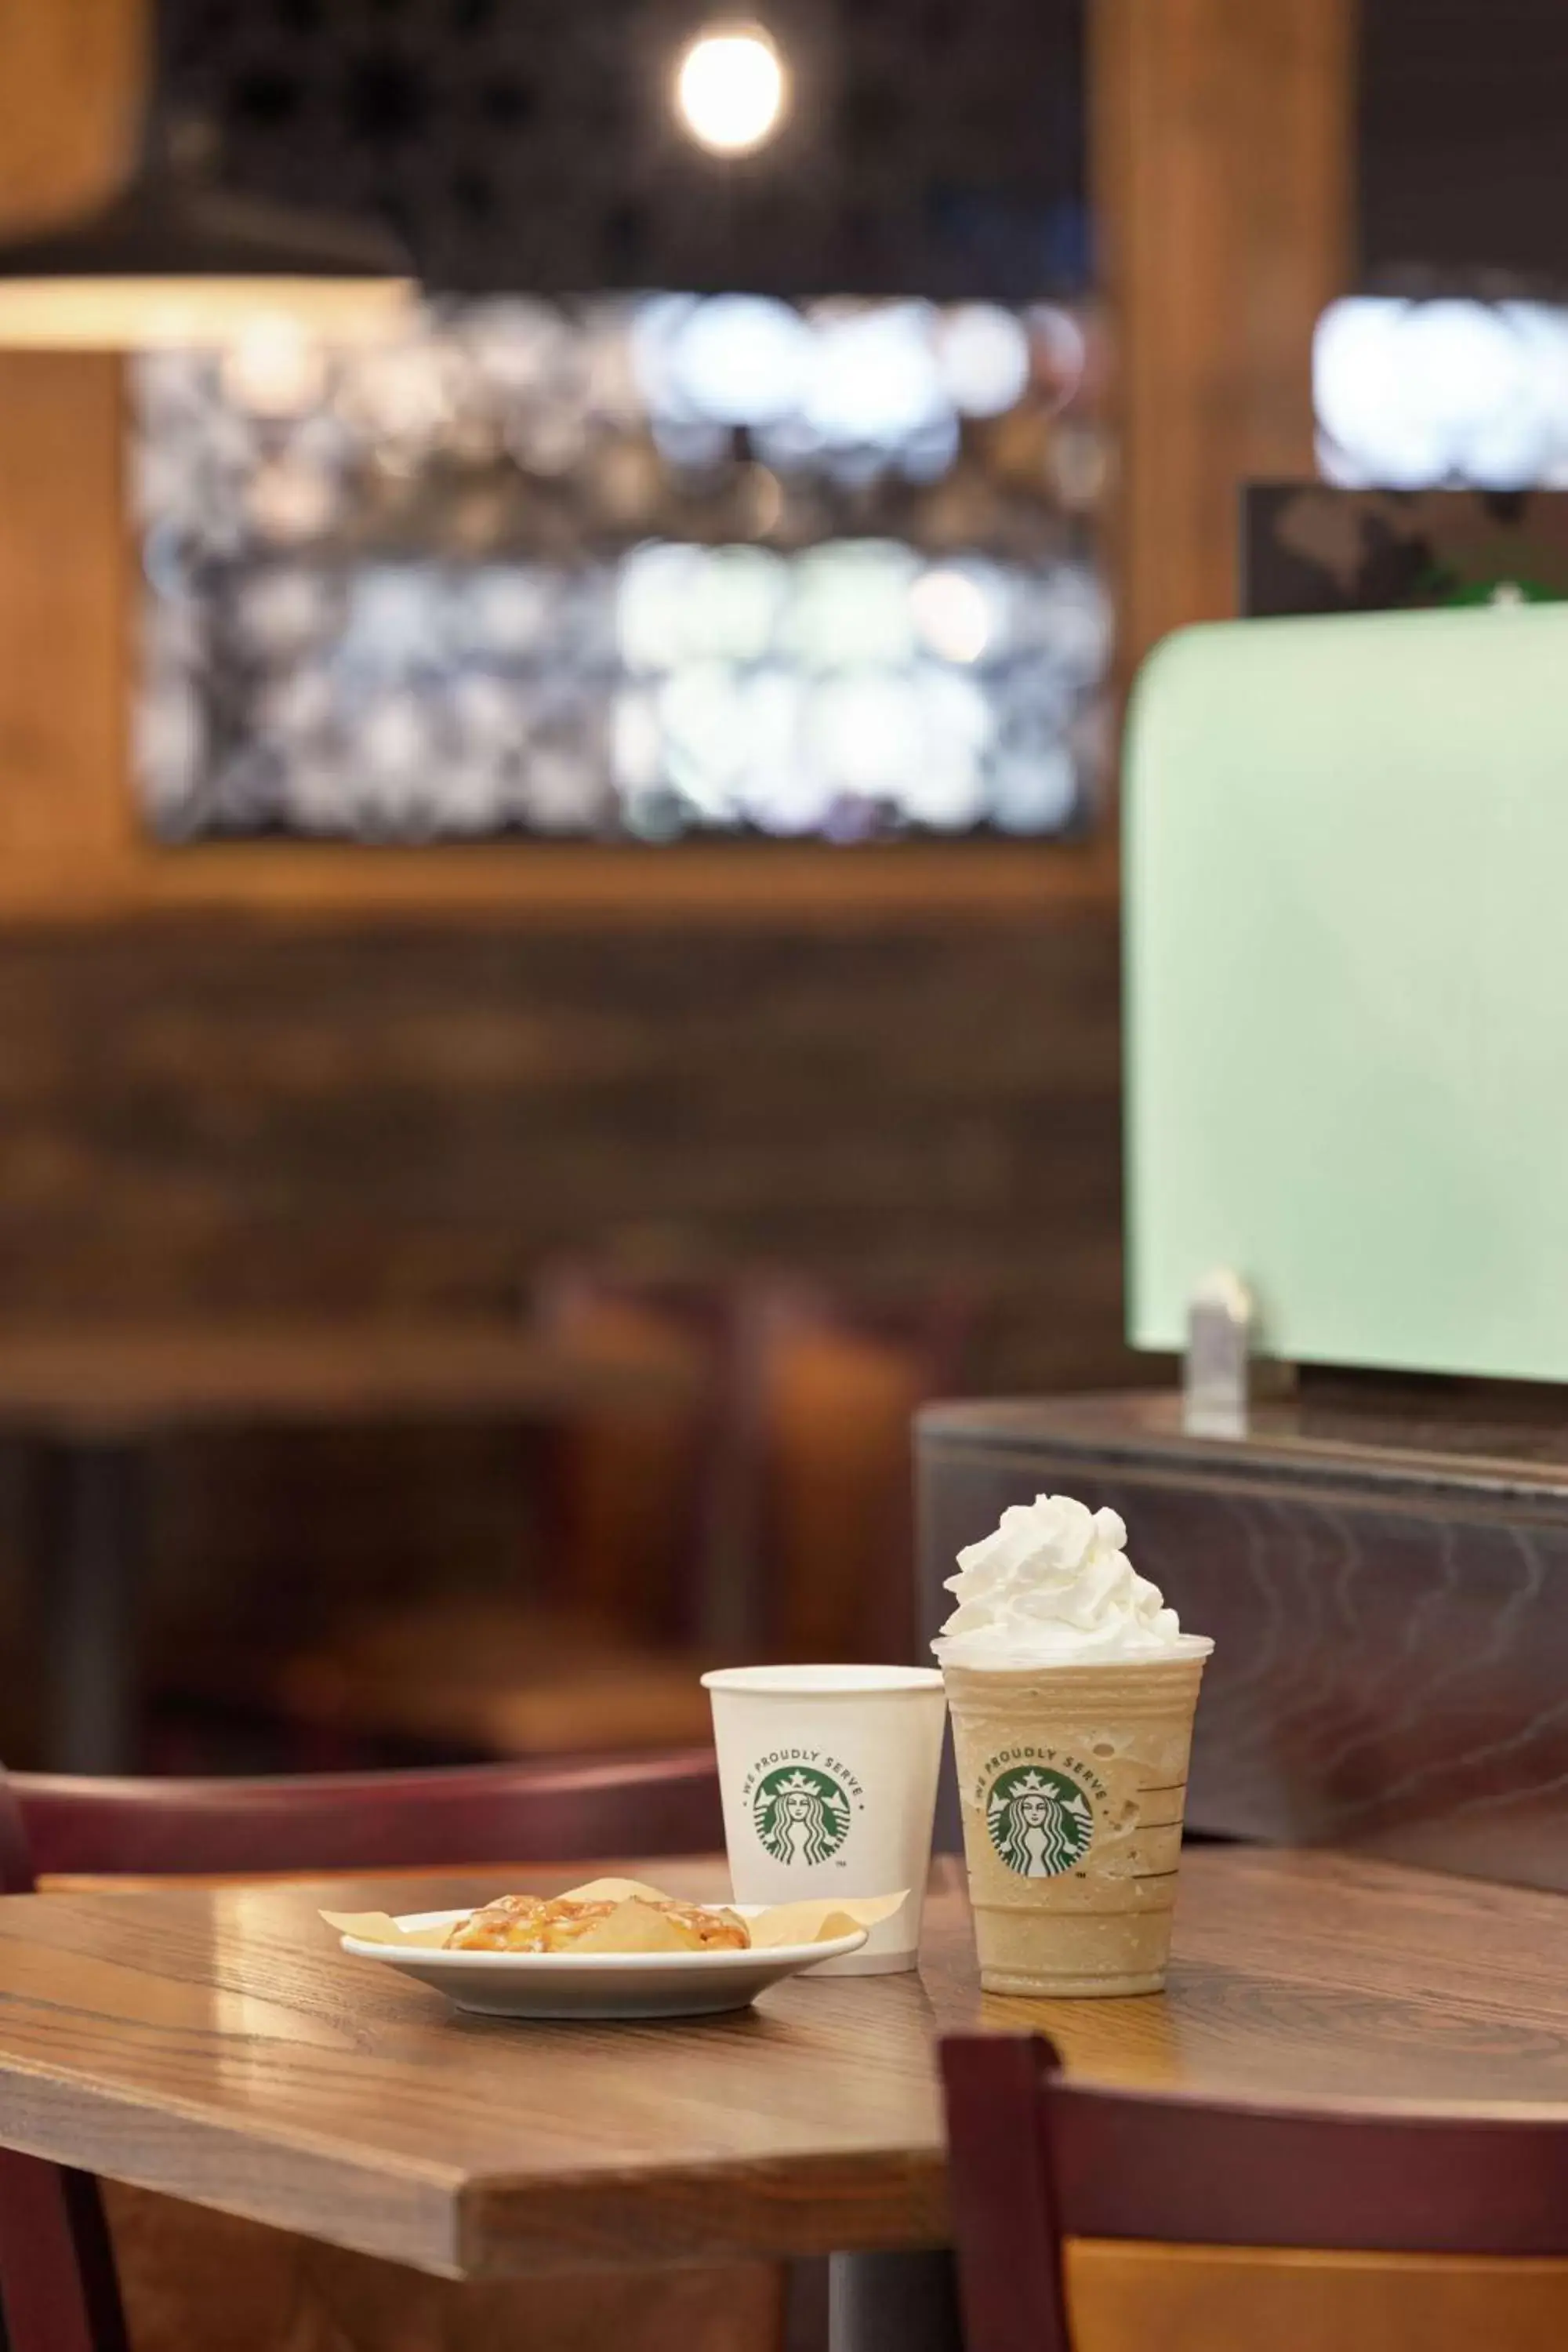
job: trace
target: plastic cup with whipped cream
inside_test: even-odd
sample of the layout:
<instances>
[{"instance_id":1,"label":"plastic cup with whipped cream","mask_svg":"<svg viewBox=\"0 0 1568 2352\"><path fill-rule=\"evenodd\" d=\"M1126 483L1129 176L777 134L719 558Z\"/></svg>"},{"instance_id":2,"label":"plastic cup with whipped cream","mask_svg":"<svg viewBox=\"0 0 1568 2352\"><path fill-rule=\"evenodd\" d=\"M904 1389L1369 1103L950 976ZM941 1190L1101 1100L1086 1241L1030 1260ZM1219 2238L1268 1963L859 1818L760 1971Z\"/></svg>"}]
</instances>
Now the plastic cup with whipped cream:
<instances>
[{"instance_id":1,"label":"plastic cup with whipped cream","mask_svg":"<svg viewBox=\"0 0 1568 2352\"><path fill-rule=\"evenodd\" d=\"M1144 1994L1163 1988L1168 1960L1194 1717L1210 1640L1184 1633L1158 1589L1131 1567L1121 1517L1065 1496L1045 1496L1005 1510L996 1531L962 1552L949 1587L958 1604L932 1644L946 1683L957 1765L969 1882L983 1987L1004 1993L1066 1997Z\"/></svg>"}]
</instances>

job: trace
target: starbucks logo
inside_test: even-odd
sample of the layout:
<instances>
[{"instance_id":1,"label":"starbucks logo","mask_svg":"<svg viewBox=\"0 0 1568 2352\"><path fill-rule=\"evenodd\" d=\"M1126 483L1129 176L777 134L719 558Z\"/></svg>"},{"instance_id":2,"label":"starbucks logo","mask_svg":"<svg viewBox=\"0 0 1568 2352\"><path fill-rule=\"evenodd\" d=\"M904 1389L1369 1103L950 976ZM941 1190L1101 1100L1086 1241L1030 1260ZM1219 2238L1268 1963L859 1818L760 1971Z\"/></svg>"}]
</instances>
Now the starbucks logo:
<instances>
[{"instance_id":1,"label":"starbucks logo","mask_svg":"<svg viewBox=\"0 0 1568 2352\"><path fill-rule=\"evenodd\" d=\"M752 1800L754 1825L764 1850L778 1863L818 1864L832 1857L844 1843L850 1823L850 1801L836 1780L816 1767L786 1767L769 1771L758 1780Z\"/></svg>"},{"instance_id":2,"label":"starbucks logo","mask_svg":"<svg viewBox=\"0 0 1568 2352\"><path fill-rule=\"evenodd\" d=\"M986 1807L988 1831L996 1853L1009 1871L1032 1879L1054 1876L1075 1867L1089 1851L1093 1836L1093 1815L1084 1790L1067 1774L1047 1767L1018 1766L1000 1774L991 1787Z\"/></svg>"}]
</instances>

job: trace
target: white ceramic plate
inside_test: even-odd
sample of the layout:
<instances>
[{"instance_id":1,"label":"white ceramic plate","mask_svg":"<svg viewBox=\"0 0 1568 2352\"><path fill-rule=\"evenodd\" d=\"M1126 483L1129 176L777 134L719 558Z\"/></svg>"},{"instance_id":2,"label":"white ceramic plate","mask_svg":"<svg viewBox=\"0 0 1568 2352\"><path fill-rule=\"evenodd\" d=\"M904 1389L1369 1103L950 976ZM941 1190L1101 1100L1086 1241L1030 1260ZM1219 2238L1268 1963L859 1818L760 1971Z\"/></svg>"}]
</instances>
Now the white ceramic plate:
<instances>
[{"instance_id":1,"label":"white ceramic plate","mask_svg":"<svg viewBox=\"0 0 1568 2352\"><path fill-rule=\"evenodd\" d=\"M342 1936L342 1949L353 1957L378 1961L436 1989L458 2008L477 2013L530 2019L631 2020L706 2015L744 2008L766 1987L822 1962L855 1952L866 1941L868 1930L822 1941L763 1949L629 1954L528 1954L397 1947ZM470 1916L466 1908L404 1916L397 1923L406 1929L451 1925ZM763 1906L732 1905L742 1917L755 1916Z\"/></svg>"}]
</instances>

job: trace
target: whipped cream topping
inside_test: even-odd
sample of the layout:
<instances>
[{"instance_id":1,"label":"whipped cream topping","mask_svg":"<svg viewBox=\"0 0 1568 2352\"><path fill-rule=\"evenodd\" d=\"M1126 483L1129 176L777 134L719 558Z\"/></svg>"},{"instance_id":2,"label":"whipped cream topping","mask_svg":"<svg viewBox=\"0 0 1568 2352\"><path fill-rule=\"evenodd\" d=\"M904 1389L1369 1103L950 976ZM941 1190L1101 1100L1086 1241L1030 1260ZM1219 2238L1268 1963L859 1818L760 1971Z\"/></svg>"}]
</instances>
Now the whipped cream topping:
<instances>
[{"instance_id":1,"label":"whipped cream topping","mask_svg":"<svg viewBox=\"0 0 1568 2352\"><path fill-rule=\"evenodd\" d=\"M1183 1636L1176 1612L1165 1606L1160 1589L1136 1572L1125 1550L1128 1533L1121 1516L1107 1508L1093 1511L1068 1496L1039 1496L1033 1504L1009 1507L994 1533L958 1554L958 1573L946 1581L958 1604L931 1647L943 1664L999 1669L1075 1664L1203 1651L1213 1646L1199 1637Z\"/></svg>"}]
</instances>

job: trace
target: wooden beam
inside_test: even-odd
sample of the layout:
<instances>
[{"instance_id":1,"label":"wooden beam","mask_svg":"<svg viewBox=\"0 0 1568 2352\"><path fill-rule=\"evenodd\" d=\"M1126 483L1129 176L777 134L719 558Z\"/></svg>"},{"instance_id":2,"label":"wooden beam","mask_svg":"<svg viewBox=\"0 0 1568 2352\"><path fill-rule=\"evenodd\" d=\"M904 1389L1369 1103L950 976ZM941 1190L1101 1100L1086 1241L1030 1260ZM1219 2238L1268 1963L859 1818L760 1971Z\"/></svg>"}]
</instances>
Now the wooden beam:
<instances>
[{"instance_id":1,"label":"wooden beam","mask_svg":"<svg viewBox=\"0 0 1568 2352\"><path fill-rule=\"evenodd\" d=\"M139 129L139 107L148 33L148 0L12 0L0 12L0 234L18 234L29 226L82 211L110 192L130 169Z\"/></svg>"},{"instance_id":2,"label":"wooden beam","mask_svg":"<svg viewBox=\"0 0 1568 2352\"><path fill-rule=\"evenodd\" d=\"M0 352L0 863L18 878L42 861L81 877L128 840L125 737L128 698L126 644L133 580L122 483L122 362L114 355ZM24 0L0 10L0 235L89 207L124 174L134 144L147 25L144 0Z\"/></svg>"},{"instance_id":3,"label":"wooden beam","mask_svg":"<svg viewBox=\"0 0 1568 2352\"><path fill-rule=\"evenodd\" d=\"M0 863L16 884L40 866L71 875L76 887L125 844L129 825L126 771L127 641L132 576L122 488L122 362L111 354L0 352Z\"/></svg>"},{"instance_id":4,"label":"wooden beam","mask_svg":"<svg viewBox=\"0 0 1568 2352\"><path fill-rule=\"evenodd\" d=\"M1096 209L1117 360L1119 479L1110 548L1124 675L1168 629L1236 610L1237 487L1249 477L1310 475L1313 448L1310 364L1311 328L1325 304L1347 287L1352 270L1356 0L1091 0L1090 73Z\"/></svg>"}]
</instances>

